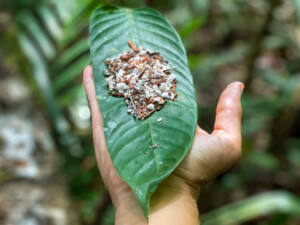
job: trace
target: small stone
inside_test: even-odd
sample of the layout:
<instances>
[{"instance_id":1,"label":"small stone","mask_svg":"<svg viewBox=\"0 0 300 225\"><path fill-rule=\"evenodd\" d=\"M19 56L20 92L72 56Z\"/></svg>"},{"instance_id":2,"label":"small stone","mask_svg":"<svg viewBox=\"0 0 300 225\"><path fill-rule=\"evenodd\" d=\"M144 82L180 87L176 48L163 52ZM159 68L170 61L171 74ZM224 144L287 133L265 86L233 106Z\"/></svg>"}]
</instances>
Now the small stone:
<instances>
[{"instance_id":1,"label":"small stone","mask_svg":"<svg viewBox=\"0 0 300 225\"><path fill-rule=\"evenodd\" d=\"M108 76L111 75L110 71L107 69L105 69L104 74Z\"/></svg>"},{"instance_id":2,"label":"small stone","mask_svg":"<svg viewBox=\"0 0 300 225\"><path fill-rule=\"evenodd\" d=\"M146 107L149 109L152 110L156 109L155 108L154 104L150 104Z\"/></svg>"},{"instance_id":3,"label":"small stone","mask_svg":"<svg viewBox=\"0 0 300 225\"><path fill-rule=\"evenodd\" d=\"M106 60L105 58L105 64L108 65L112 62L111 61L108 57Z\"/></svg>"},{"instance_id":4,"label":"small stone","mask_svg":"<svg viewBox=\"0 0 300 225\"><path fill-rule=\"evenodd\" d=\"M117 86L118 89L121 90L125 90L127 87L125 83L118 83Z\"/></svg>"},{"instance_id":5,"label":"small stone","mask_svg":"<svg viewBox=\"0 0 300 225\"><path fill-rule=\"evenodd\" d=\"M162 122L163 120L162 116L161 118L160 116L157 120L157 122Z\"/></svg>"},{"instance_id":6,"label":"small stone","mask_svg":"<svg viewBox=\"0 0 300 225\"><path fill-rule=\"evenodd\" d=\"M153 150L160 146L159 144L153 144L152 148Z\"/></svg>"}]
</instances>

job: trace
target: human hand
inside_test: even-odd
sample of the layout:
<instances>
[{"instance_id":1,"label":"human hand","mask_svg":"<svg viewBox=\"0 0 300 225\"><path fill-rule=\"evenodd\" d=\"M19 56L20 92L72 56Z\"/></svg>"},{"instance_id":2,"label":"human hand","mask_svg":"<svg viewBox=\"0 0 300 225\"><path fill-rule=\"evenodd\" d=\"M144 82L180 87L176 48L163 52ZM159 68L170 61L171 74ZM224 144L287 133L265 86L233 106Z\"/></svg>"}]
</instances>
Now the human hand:
<instances>
[{"instance_id":1,"label":"human hand","mask_svg":"<svg viewBox=\"0 0 300 225\"><path fill-rule=\"evenodd\" d=\"M106 144L103 128L102 116L98 105L93 78L92 70L92 66L88 66L84 69L83 76L83 82L86 93L90 107L92 116L92 126L94 147L98 166L103 181L108 190L111 197L113 203L116 209L115 224L118 225L143 225L147 224L146 220L137 200L135 196L127 183L123 181L114 167L109 155Z\"/></svg>"},{"instance_id":2,"label":"human hand","mask_svg":"<svg viewBox=\"0 0 300 225\"><path fill-rule=\"evenodd\" d=\"M227 86L221 95L217 106L215 123L213 132L209 134L198 126L197 125L194 142L190 151L180 165L176 169L173 174L182 178L188 183L196 187L205 184L231 167L241 156L241 119L242 111L240 101L244 86L241 82L233 82Z\"/></svg>"},{"instance_id":3,"label":"human hand","mask_svg":"<svg viewBox=\"0 0 300 225\"><path fill-rule=\"evenodd\" d=\"M241 117L242 111L240 102L240 98L243 91L244 85L239 82L235 82L228 85L221 95L217 106L215 123L213 133L209 134L198 126L195 133L195 138L191 149L185 158L170 176L162 182L155 193L151 196L150 217L151 224L168 224L177 225L186 224L193 225L199 224L199 218L197 206L197 199L202 186L217 176L231 167L241 156Z\"/></svg>"},{"instance_id":4,"label":"human hand","mask_svg":"<svg viewBox=\"0 0 300 225\"><path fill-rule=\"evenodd\" d=\"M217 108L217 112L215 125L213 133L209 134L197 126L194 142L191 149L183 161L169 177L159 186L157 190L151 198L150 213L149 224L198 224L198 214L196 202L201 186L229 168L238 160L241 154L241 110L240 99L244 85L238 82L234 82L227 87L221 96ZM137 200L128 185L122 180L117 172L114 168L106 146L102 123L102 119L96 96L92 74L92 69L89 65L84 71L83 77L83 81L88 98L92 114L92 118L93 136L97 161L102 178L111 196L113 203L116 208L116 224L147 224ZM177 210L182 217L173 216L173 222L171 216L176 214ZM188 213L181 213L186 208Z\"/></svg>"}]
</instances>

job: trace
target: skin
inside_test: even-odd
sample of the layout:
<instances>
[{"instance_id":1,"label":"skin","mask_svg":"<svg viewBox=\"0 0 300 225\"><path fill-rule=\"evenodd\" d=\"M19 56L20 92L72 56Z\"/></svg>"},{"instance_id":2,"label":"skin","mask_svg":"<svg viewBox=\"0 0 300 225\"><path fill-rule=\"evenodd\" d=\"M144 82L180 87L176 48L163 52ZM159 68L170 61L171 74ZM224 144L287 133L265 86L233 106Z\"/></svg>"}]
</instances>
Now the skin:
<instances>
[{"instance_id":1,"label":"skin","mask_svg":"<svg viewBox=\"0 0 300 225\"><path fill-rule=\"evenodd\" d=\"M193 144L188 154L182 162L169 177L162 182L156 191L151 197L149 218L148 223L144 217L143 213L135 196L128 185L121 179L114 167L109 155L105 140L101 112L97 101L91 66L87 66L84 70L83 75L83 82L92 114L92 122L93 138L97 163L103 180L109 192L116 210L115 225L143 225L147 224L154 225L199 225L199 215L196 203L202 186L230 168L241 157L241 119L242 111L240 101L244 86L241 82L234 82L228 85L221 95L217 107L214 131L210 134L203 130L198 125L197 127Z\"/></svg>"}]
</instances>

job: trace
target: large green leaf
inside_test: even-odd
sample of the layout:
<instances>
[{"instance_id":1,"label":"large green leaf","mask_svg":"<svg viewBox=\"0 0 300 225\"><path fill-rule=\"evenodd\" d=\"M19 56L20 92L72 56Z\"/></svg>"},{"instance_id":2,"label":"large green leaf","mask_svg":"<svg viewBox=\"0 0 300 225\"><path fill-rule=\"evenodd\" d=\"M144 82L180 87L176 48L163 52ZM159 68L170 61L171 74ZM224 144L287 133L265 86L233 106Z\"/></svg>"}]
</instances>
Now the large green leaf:
<instances>
[{"instance_id":1,"label":"large green leaf","mask_svg":"<svg viewBox=\"0 0 300 225\"><path fill-rule=\"evenodd\" d=\"M107 146L114 165L124 180L131 186L147 215L150 196L155 190L160 182L171 173L182 160L191 146L194 136L197 117L197 108L195 98L195 94L192 77L188 68L186 54L182 42L174 29L159 13L149 8L137 9L118 8L107 6L102 6L93 13L90 25L90 44L96 90L102 113ZM103 73L105 68L104 60L129 49L127 40L132 40L136 46L142 46L158 52L176 68L174 72L177 78L177 87L178 101L169 101L163 109L144 120L137 120L127 113L127 107L123 98L114 97L108 94L108 87ZM159 117L164 118L161 123L156 122ZM151 147L156 144L160 146L156 148Z\"/></svg>"}]
</instances>

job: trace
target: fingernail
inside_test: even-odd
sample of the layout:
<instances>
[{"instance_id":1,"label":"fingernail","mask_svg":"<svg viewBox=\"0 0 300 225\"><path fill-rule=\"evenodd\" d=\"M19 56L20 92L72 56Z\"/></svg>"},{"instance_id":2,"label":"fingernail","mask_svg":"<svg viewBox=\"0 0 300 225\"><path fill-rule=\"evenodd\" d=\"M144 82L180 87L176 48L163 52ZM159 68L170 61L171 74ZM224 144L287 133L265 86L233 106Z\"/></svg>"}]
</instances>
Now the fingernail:
<instances>
[{"instance_id":1,"label":"fingernail","mask_svg":"<svg viewBox=\"0 0 300 225\"><path fill-rule=\"evenodd\" d=\"M244 84L242 82L236 81L238 82L234 82L233 86L234 84L234 88L238 89L240 93L242 93L244 89Z\"/></svg>"}]
</instances>

